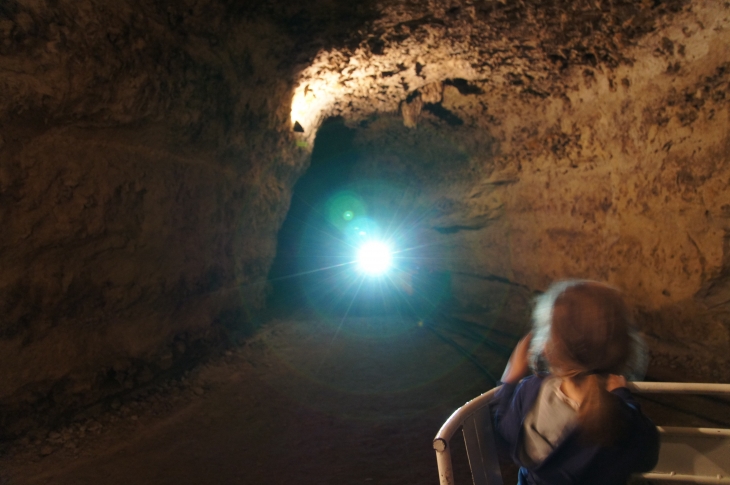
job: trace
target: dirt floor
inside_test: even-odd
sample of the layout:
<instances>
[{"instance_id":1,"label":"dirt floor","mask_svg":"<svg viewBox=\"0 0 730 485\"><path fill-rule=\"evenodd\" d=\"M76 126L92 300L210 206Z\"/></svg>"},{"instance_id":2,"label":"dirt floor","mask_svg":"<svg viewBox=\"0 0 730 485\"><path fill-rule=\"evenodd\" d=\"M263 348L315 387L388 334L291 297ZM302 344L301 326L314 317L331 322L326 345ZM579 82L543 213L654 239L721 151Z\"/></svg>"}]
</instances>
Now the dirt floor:
<instances>
[{"instance_id":1,"label":"dirt floor","mask_svg":"<svg viewBox=\"0 0 730 485\"><path fill-rule=\"evenodd\" d=\"M332 319L311 315L271 321L253 338L188 373L184 378L133 393L116 401L95 417L83 417L64 429L39 432L13 445L0 460L0 485L41 484L76 485L217 484L438 484L438 478L431 440L445 419L459 406L492 386L484 371L499 375L505 360L502 352L483 345L411 320L391 317ZM711 403L698 413L696 404L675 401L669 405L646 402L647 412L674 423L713 424L730 418L729 407ZM455 443L457 485L470 483L468 468L458 439ZM485 368L481 369L454 348L452 338L474 353Z\"/></svg>"}]
</instances>

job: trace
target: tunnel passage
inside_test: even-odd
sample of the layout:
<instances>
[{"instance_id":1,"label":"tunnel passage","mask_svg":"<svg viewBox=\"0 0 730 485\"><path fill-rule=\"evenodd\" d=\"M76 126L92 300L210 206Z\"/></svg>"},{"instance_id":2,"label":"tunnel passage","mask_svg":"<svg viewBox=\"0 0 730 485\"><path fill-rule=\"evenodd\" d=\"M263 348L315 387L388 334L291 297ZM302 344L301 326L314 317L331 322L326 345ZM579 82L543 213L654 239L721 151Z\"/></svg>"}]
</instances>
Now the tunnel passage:
<instances>
[{"instance_id":1,"label":"tunnel passage","mask_svg":"<svg viewBox=\"0 0 730 485\"><path fill-rule=\"evenodd\" d=\"M548 8L541 2L503 6L497 1L472 8L449 8L404 20L398 8L378 23L375 37L355 48L322 51L302 73L294 93L291 123L298 122L305 132L293 134L299 140L308 140L316 132L317 120L336 113L358 128L357 140L379 152L377 158L363 161L369 171L420 182L432 213L425 224L428 241L436 243L452 279L453 299L470 311L494 316L511 307L513 328L519 328L532 293L545 288L551 281L571 277L605 280L625 290L658 363L691 368L708 379L728 379L724 357L730 341L730 321L727 317L728 293L727 207L728 79L728 44L706 28L706 22L727 23L727 6L677 2L589 4L565 3ZM400 156L429 139L446 140L447 156L415 158ZM547 20L559 12L560 22ZM401 154L385 153L401 146Z\"/></svg>"},{"instance_id":2,"label":"tunnel passage","mask_svg":"<svg viewBox=\"0 0 730 485\"><path fill-rule=\"evenodd\" d=\"M421 187L411 198L429 214L417 226L423 244L438 248L437 271L449 272L452 301L485 321L515 307L509 325L519 329L532 294L560 277L587 277L609 282L627 291L659 365L687 368L712 380L729 379L730 291L728 122L730 97L728 5L709 1L448 1L291 2L272 0L252 6L221 0L204 0L171 6L153 0L102 2L8 0L0 8L0 260L3 271L0 280L0 421L7 423L31 408L42 418L110 398L122 388L141 386L189 356L196 343L217 336L260 313L279 228L285 218L293 185L303 173L321 120L336 116L355 132L353 143L360 156L352 172L359 181L377 176Z\"/></svg>"},{"instance_id":3,"label":"tunnel passage","mask_svg":"<svg viewBox=\"0 0 730 485\"><path fill-rule=\"evenodd\" d=\"M432 263L433 249L424 241L418 239L417 234L427 209L416 210L411 193L417 188L417 181L396 179L386 172L368 169L370 153L358 137L358 127L348 128L341 118L333 118L324 122L317 133L309 169L293 188L291 206L278 235L277 252L268 277L274 289L266 304L277 311L308 308L326 315L397 315L406 319L423 320L444 311L449 302L450 274ZM386 247L389 264L384 273L367 274L359 267L358 254L367 244L382 244Z\"/></svg>"},{"instance_id":4,"label":"tunnel passage","mask_svg":"<svg viewBox=\"0 0 730 485\"><path fill-rule=\"evenodd\" d=\"M337 247L340 238L336 228L330 222L326 213L326 202L328 198L348 184L357 155L352 144L354 133L336 118L324 122L318 132L311 157L310 167L294 186L289 210L277 237L277 252L268 276L273 286L273 294L269 299L269 305L294 307L305 305L307 297L306 288L309 281L307 277L311 272L325 271L328 267L337 265L341 258L332 254L333 249L343 250Z\"/></svg>"}]
</instances>

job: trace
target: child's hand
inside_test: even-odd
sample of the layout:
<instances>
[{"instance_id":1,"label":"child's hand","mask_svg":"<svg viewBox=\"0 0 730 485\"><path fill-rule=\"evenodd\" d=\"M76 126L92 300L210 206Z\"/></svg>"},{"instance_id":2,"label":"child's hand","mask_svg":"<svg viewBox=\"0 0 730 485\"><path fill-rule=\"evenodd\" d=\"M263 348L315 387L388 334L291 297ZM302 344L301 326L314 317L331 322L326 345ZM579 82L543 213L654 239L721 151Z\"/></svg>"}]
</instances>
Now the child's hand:
<instances>
[{"instance_id":1,"label":"child's hand","mask_svg":"<svg viewBox=\"0 0 730 485\"><path fill-rule=\"evenodd\" d=\"M607 379L606 384L606 391L610 392L617 388L626 387L627 382L624 376L618 375L610 374Z\"/></svg>"},{"instance_id":2,"label":"child's hand","mask_svg":"<svg viewBox=\"0 0 730 485\"><path fill-rule=\"evenodd\" d=\"M518 382L529 373L529 349L532 337L532 333L530 332L519 341L512 353L501 379L501 382L513 384Z\"/></svg>"}]
</instances>

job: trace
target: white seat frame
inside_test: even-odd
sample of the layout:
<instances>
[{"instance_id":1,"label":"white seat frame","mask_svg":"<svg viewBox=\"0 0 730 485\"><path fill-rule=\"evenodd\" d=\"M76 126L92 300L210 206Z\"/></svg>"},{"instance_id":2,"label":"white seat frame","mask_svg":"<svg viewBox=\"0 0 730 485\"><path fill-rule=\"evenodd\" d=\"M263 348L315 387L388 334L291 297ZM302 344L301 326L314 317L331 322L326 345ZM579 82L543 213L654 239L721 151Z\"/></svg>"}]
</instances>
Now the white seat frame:
<instances>
[{"instance_id":1,"label":"white seat frame","mask_svg":"<svg viewBox=\"0 0 730 485\"><path fill-rule=\"evenodd\" d=\"M673 482L681 481L702 484L730 484L730 428L659 427L661 443L659 461L652 472L642 474L646 479ZM449 443L458 430L462 428L474 485L503 485L493 433L489 405L498 389L494 388L467 403L455 411L443 425L433 441L433 447L436 452L440 485L454 485L453 470ZM634 382L627 385L632 392L640 394L697 394L730 397L730 384L675 383Z\"/></svg>"}]
</instances>

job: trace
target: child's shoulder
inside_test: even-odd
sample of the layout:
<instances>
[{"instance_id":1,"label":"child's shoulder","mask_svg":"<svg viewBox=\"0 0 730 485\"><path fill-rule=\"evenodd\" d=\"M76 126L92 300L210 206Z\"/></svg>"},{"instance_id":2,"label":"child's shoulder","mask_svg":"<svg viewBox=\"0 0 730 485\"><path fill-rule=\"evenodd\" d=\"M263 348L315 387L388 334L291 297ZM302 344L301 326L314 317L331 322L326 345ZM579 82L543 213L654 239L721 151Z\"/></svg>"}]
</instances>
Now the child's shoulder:
<instances>
[{"instance_id":1,"label":"child's shoulder","mask_svg":"<svg viewBox=\"0 0 730 485\"><path fill-rule=\"evenodd\" d=\"M540 373L536 374L533 374L526 377L520 381L515 390L515 394L522 396L522 400L530 403L536 399L542 387L550 378L550 374L544 373Z\"/></svg>"},{"instance_id":2,"label":"child's shoulder","mask_svg":"<svg viewBox=\"0 0 730 485\"><path fill-rule=\"evenodd\" d=\"M550 373L537 373L527 376L520 381L520 386L524 386L527 388L537 387L541 387L546 381L553 377Z\"/></svg>"}]
</instances>

